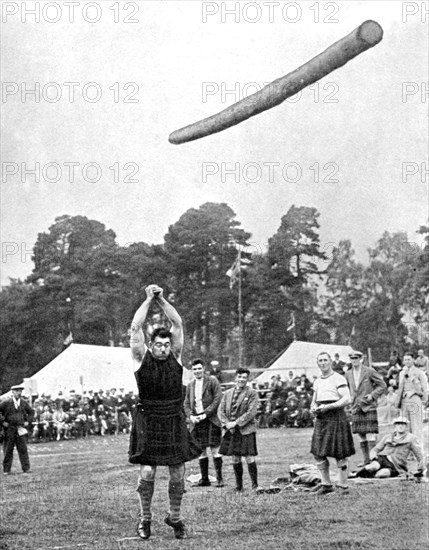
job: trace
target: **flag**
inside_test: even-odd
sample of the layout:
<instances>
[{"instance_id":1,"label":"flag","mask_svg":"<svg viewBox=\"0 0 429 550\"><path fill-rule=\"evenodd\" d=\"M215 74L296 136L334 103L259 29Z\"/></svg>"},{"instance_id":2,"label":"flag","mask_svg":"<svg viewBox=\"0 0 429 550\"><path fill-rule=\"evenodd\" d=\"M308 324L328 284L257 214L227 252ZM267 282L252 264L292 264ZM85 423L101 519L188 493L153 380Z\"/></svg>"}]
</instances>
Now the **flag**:
<instances>
[{"instance_id":1,"label":"flag","mask_svg":"<svg viewBox=\"0 0 429 550\"><path fill-rule=\"evenodd\" d=\"M292 322L288 328L287 326L286 332L290 332L288 331L296 329L295 328L295 318L294 314L291 315L292 319Z\"/></svg>"},{"instance_id":2,"label":"flag","mask_svg":"<svg viewBox=\"0 0 429 550\"><path fill-rule=\"evenodd\" d=\"M242 251L238 244L236 246L238 250L238 254L236 259L229 270L225 274L230 278L230 282L229 286L231 290L235 282L237 281L240 271L248 268L248 266L252 263L250 259L244 258L241 255Z\"/></svg>"},{"instance_id":3,"label":"flag","mask_svg":"<svg viewBox=\"0 0 429 550\"><path fill-rule=\"evenodd\" d=\"M73 336L71 330L70 331L68 335L63 342L64 346L66 346L70 345L73 341Z\"/></svg>"},{"instance_id":4,"label":"flag","mask_svg":"<svg viewBox=\"0 0 429 550\"><path fill-rule=\"evenodd\" d=\"M234 284L236 281L238 277L240 270L240 255L239 255L232 265L230 269L226 272L226 274L230 279L229 287L232 289Z\"/></svg>"}]
</instances>

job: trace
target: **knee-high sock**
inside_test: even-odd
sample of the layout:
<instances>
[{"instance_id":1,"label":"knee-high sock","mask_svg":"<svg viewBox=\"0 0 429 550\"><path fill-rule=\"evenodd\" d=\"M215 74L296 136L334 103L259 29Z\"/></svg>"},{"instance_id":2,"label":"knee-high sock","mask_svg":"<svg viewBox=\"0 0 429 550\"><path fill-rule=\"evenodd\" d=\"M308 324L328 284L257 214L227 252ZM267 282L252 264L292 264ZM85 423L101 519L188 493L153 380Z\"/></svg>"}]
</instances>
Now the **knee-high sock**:
<instances>
[{"instance_id":1,"label":"knee-high sock","mask_svg":"<svg viewBox=\"0 0 429 550\"><path fill-rule=\"evenodd\" d=\"M337 465L339 469L339 485L343 487L347 487L348 485L348 459L342 459L337 461Z\"/></svg>"},{"instance_id":2,"label":"knee-high sock","mask_svg":"<svg viewBox=\"0 0 429 550\"><path fill-rule=\"evenodd\" d=\"M248 469L252 484L252 488L254 489L258 487L258 475L256 462L252 462L247 464Z\"/></svg>"},{"instance_id":3,"label":"knee-high sock","mask_svg":"<svg viewBox=\"0 0 429 550\"><path fill-rule=\"evenodd\" d=\"M222 463L223 465L222 457L214 457L213 460L216 473L216 475L217 481L223 482L222 471Z\"/></svg>"},{"instance_id":4,"label":"knee-high sock","mask_svg":"<svg viewBox=\"0 0 429 550\"><path fill-rule=\"evenodd\" d=\"M209 468L209 457L199 458L199 463L202 479L203 482L209 482L209 476L208 472Z\"/></svg>"},{"instance_id":5,"label":"knee-high sock","mask_svg":"<svg viewBox=\"0 0 429 550\"><path fill-rule=\"evenodd\" d=\"M154 491L154 480L145 480L140 478L138 484L137 490L139 494L141 513L143 520L151 520L151 503Z\"/></svg>"},{"instance_id":6,"label":"knee-high sock","mask_svg":"<svg viewBox=\"0 0 429 550\"><path fill-rule=\"evenodd\" d=\"M317 466L319 470L321 475L322 483L326 485L330 485L331 483L329 471L329 462L327 458L324 459L317 462Z\"/></svg>"},{"instance_id":7,"label":"knee-high sock","mask_svg":"<svg viewBox=\"0 0 429 550\"><path fill-rule=\"evenodd\" d=\"M177 482L169 481L168 491L170 504L170 517L173 522L180 521L180 511L182 499L184 491L184 481L182 480Z\"/></svg>"},{"instance_id":8,"label":"knee-high sock","mask_svg":"<svg viewBox=\"0 0 429 550\"><path fill-rule=\"evenodd\" d=\"M361 441L360 444L364 460L364 464L368 464L370 463L369 446L368 441Z\"/></svg>"},{"instance_id":9,"label":"knee-high sock","mask_svg":"<svg viewBox=\"0 0 429 550\"><path fill-rule=\"evenodd\" d=\"M237 463L233 463L233 467L236 481L236 489L238 490L242 490L243 486L243 465L241 461Z\"/></svg>"}]
</instances>

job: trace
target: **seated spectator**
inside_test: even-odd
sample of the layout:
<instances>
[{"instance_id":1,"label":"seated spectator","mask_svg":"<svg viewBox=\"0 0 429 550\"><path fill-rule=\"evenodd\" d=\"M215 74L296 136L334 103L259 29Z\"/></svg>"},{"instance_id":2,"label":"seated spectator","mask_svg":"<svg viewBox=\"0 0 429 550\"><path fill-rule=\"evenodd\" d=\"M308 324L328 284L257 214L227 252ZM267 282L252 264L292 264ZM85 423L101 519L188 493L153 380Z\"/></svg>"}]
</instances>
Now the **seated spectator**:
<instances>
[{"instance_id":1,"label":"seated spectator","mask_svg":"<svg viewBox=\"0 0 429 550\"><path fill-rule=\"evenodd\" d=\"M130 419L128 415L125 411L121 411L118 415L118 432L120 433L124 433L128 434L130 430Z\"/></svg>"},{"instance_id":2,"label":"seated spectator","mask_svg":"<svg viewBox=\"0 0 429 550\"><path fill-rule=\"evenodd\" d=\"M312 392L304 392L299 395L299 415L297 421L297 427L301 428L308 427L313 427L313 422L310 410L312 397Z\"/></svg>"},{"instance_id":3,"label":"seated spectator","mask_svg":"<svg viewBox=\"0 0 429 550\"><path fill-rule=\"evenodd\" d=\"M284 423L285 427L298 427L299 411L299 400L297 396L294 391L289 391L287 398L284 404Z\"/></svg>"},{"instance_id":4,"label":"seated spectator","mask_svg":"<svg viewBox=\"0 0 429 550\"><path fill-rule=\"evenodd\" d=\"M75 420L75 424L77 432L77 436L80 437L86 437L88 434L88 418L87 414L85 414L83 407L79 407L77 416L76 416Z\"/></svg>"},{"instance_id":5,"label":"seated spectator","mask_svg":"<svg viewBox=\"0 0 429 550\"><path fill-rule=\"evenodd\" d=\"M407 474L407 459L410 452L415 456L418 462L418 467L416 477L422 477L424 468L422 448L416 436L408 432L408 420L404 417L398 417L393 422L393 432L383 437L371 451L371 462L350 475L350 477L368 477L383 478L396 477Z\"/></svg>"},{"instance_id":6,"label":"seated spectator","mask_svg":"<svg viewBox=\"0 0 429 550\"><path fill-rule=\"evenodd\" d=\"M68 435L69 427L66 422L68 415L64 412L61 401L59 401L56 406L56 410L53 412L52 417L54 429L54 433L56 434L56 440L59 441L63 437L68 440Z\"/></svg>"},{"instance_id":7,"label":"seated spectator","mask_svg":"<svg viewBox=\"0 0 429 550\"><path fill-rule=\"evenodd\" d=\"M270 391L271 391L273 395L273 399L275 399L279 396L282 391L284 387L284 385L280 375L276 375L272 377L270 385Z\"/></svg>"},{"instance_id":8,"label":"seated spectator","mask_svg":"<svg viewBox=\"0 0 429 550\"><path fill-rule=\"evenodd\" d=\"M108 429L107 420L107 414L103 404L98 405L95 415L96 414L98 428L97 430L100 435L103 436L105 435Z\"/></svg>"},{"instance_id":9,"label":"seated spectator","mask_svg":"<svg viewBox=\"0 0 429 550\"><path fill-rule=\"evenodd\" d=\"M284 383L284 387L288 389L295 389L296 385L296 382L294 373L291 369L288 373L288 375L285 382Z\"/></svg>"},{"instance_id":10,"label":"seated spectator","mask_svg":"<svg viewBox=\"0 0 429 550\"><path fill-rule=\"evenodd\" d=\"M274 395L273 394L271 401L271 411L269 417L268 423L269 427L279 427L284 424L285 412L284 414L285 401L282 397L278 397L275 399L273 399Z\"/></svg>"},{"instance_id":11,"label":"seated spectator","mask_svg":"<svg viewBox=\"0 0 429 550\"><path fill-rule=\"evenodd\" d=\"M39 433L42 438L46 441L53 439L53 424L52 413L49 405L45 405L39 419Z\"/></svg>"},{"instance_id":12,"label":"seated spectator","mask_svg":"<svg viewBox=\"0 0 429 550\"><path fill-rule=\"evenodd\" d=\"M300 376L299 381L299 382L296 387L296 391L299 393L304 393L308 392L312 390L312 385L310 381L308 379L305 374L304 374Z\"/></svg>"}]
</instances>

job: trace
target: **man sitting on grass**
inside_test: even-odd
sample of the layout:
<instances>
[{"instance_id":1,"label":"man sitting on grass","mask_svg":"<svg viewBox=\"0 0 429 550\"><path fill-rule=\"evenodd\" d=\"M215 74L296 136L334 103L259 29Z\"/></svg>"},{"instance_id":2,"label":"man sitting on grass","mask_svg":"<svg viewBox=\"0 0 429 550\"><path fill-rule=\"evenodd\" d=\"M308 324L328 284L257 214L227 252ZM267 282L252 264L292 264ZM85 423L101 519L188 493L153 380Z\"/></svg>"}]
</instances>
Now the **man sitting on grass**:
<instances>
[{"instance_id":1,"label":"man sitting on grass","mask_svg":"<svg viewBox=\"0 0 429 550\"><path fill-rule=\"evenodd\" d=\"M424 468L423 461L423 453L419 442L416 436L408 432L408 425L409 421L404 417L398 417L393 422L393 432L383 437L370 453L373 455L371 462L350 475L350 477L383 478L396 477L407 474L407 457L411 451L418 461L418 468L415 477L422 477Z\"/></svg>"}]
</instances>

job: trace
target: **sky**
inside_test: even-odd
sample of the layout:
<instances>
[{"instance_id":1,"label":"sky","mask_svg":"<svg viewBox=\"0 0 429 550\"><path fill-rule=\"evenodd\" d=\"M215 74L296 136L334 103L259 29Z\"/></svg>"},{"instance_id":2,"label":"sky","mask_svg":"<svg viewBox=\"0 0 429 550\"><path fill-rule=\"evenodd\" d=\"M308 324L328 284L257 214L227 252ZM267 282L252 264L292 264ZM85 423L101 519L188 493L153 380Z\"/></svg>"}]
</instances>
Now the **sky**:
<instances>
[{"instance_id":1,"label":"sky","mask_svg":"<svg viewBox=\"0 0 429 550\"><path fill-rule=\"evenodd\" d=\"M428 220L427 95L428 65L427 16L422 2L214 2L178 1L110 2L77 2L73 15L67 2L3 2L1 58L2 75L1 210L2 251L1 280L3 286L12 278L24 278L32 271L31 251L39 232L46 232L58 215L84 215L114 230L120 245L134 242L161 243L168 228L187 210L208 202L224 202L232 207L256 250L263 250L291 205L316 207L320 214L321 247L327 254L342 239L351 239L359 261L367 260L367 252L385 232L406 231L410 243L419 242L415 231ZM284 103L228 130L187 144L171 145L167 137L172 131L213 114L302 65L369 18L378 22L385 30L382 42Z\"/></svg>"}]
</instances>

